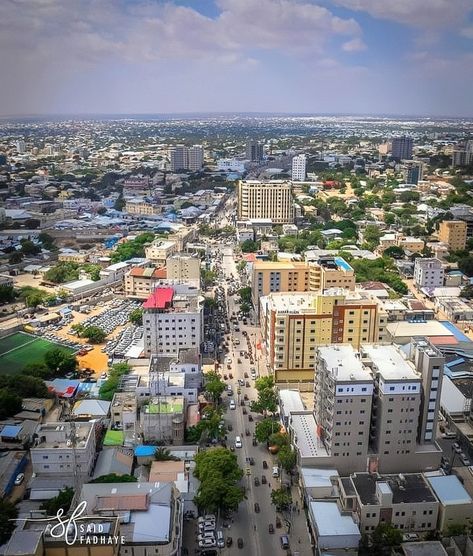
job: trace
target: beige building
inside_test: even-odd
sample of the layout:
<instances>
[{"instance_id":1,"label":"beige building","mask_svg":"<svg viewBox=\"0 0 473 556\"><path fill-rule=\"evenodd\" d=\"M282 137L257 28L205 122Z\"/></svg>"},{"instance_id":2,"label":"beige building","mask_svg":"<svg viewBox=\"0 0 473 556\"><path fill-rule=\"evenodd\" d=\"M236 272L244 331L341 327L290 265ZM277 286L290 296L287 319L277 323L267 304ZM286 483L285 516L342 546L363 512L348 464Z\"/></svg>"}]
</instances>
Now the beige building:
<instances>
[{"instance_id":1,"label":"beige building","mask_svg":"<svg viewBox=\"0 0 473 556\"><path fill-rule=\"evenodd\" d=\"M156 215L162 213L162 207L155 205L149 203L143 200L136 199L132 199L127 201L125 207L125 213L143 216Z\"/></svg>"},{"instance_id":2,"label":"beige building","mask_svg":"<svg viewBox=\"0 0 473 556\"><path fill-rule=\"evenodd\" d=\"M448 475L428 476L427 480L439 501L439 516L437 528L439 531L444 532L452 525L464 525L470 528L473 524L473 500L455 474Z\"/></svg>"},{"instance_id":3,"label":"beige building","mask_svg":"<svg viewBox=\"0 0 473 556\"><path fill-rule=\"evenodd\" d=\"M311 263L305 262L284 262L259 261L252 264L251 273L251 282L253 305L258 308L260 298L274 292L296 292L319 291L332 288L341 288L349 290L355 290L355 273L348 263L341 257L324 256L319 258L318 262Z\"/></svg>"},{"instance_id":4,"label":"beige building","mask_svg":"<svg viewBox=\"0 0 473 556\"><path fill-rule=\"evenodd\" d=\"M159 265L164 266L168 257L169 257L178 251L178 245L176 241L164 240L160 239L156 239L150 244L145 247L145 254L146 258L150 260Z\"/></svg>"},{"instance_id":5,"label":"beige building","mask_svg":"<svg viewBox=\"0 0 473 556\"><path fill-rule=\"evenodd\" d=\"M274 224L284 224L293 223L294 219L294 207L291 182L283 180L262 181L256 180L240 180L237 187L238 199L238 219L242 220L255 219L271 219Z\"/></svg>"},{"instance_id":6,"label":"beige building","mask_svg":"<svg viewBox=\"0 0 473 556\"><path fill-rule=\"evenodd\" d=\"M422 251L425 246L425 242L421 239L410 236L405 236L399 233L387 233L380 237L379 244L377 251L381 253L385 250L390 247L396 246L413 253L417 253Z\"/></svg>"},{"instance_id":7,"label":"beige building","mask_svg":"<svg viewBox=\"0 0 473 556\"><path fill-rule=\"evenodd\" d=\"M440 241L448 245L449 251L455 251L464 250L466 246L467 234L467 223L460 220L452 220L450 221L444 221L440 223L438 236Z\"/></svg>"},{"instance_id":8,"label":"beige building","mask_svg":"<svg viewBox=\"0 0 473 556\"><path fill-rule=\"evenodd\" d=\"M168 258L166 262L167 274L167 278L176 282L188 282L197 283L200 288L200 282L201 262L199 257L194 255L181 253L176 253Z\"/></svg>"},{"instance_id":9,"label":"beige building","mask_svg":"<svg viewBox=\"0 0 473 556\"><path fill-rule=\"evenodd\" d=\"M63 252L58 254L58 262L70 262L80 264L85 264L88 260L88 255L89 254L75 251L69 251Z\"/></svg>"},{"instance_id":10,"label":"beige building","mask_svg":"<svg viewBox=\"0 0 473 556\"><path fill-rule=\"evenodd\" d=\"M357 515L361 534L372 534L379 524L390 524L395 528L405 532L424 532L436 530L439 510L439 503L428 482L423 475L418 473L381 476L370 473L355 473L349 477L339 478L340 500L343 510L353 512Z\"/></svg>"},{"instance_id":11,"label":"beige building","mask_svg":"<svg viewBox=\"0 0 473 556\"><path fill-rule=\"evenodd\" d=\"M134 267L124 276L124 288L126 297L138 299L147 299L149 296L160 283L167 278L167 271L166 267Z\"/></svg>"},{"instance_id":12,"label":"beige building","mask_svg":"<svg viewBox=\"0 0 473 556\"><path fill-rule=\"evenodd\" d=\"M335 343L347 343L357 348L363 343L385 341L385 327L387 323L387 315L376 299L361 294L339 289L332 289L322 294L314 292L296 293L273 293L260 299L261 332L270 367L277 382L288 382L313 381L313 371L316 359L316 348L321 345Z\"/></svg>"}]
</instances>

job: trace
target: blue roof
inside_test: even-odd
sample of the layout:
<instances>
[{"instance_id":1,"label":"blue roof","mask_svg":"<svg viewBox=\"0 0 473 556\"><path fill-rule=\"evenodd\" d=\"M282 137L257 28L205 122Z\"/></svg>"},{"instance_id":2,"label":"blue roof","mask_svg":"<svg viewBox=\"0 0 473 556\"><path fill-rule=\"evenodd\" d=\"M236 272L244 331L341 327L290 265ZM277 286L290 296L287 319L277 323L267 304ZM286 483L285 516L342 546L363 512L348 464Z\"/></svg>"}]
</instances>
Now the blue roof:
<instances>
[{"instance_id":1,"label":"blue roof","mask_svg":"<svg viewBox=\"0 0 473 556\"><path fill-rule=\"evenodd\" d=\"M156 446L142 445L140 445L135 448L135 455L136 457L143 456L152 456L155 454L156 450Z\"/></svg>"},{"instance_id":2,"label":"blue roof","mask_svg":"<svg viewBox=\"0 0 473 556\"><path fill-rule=\"evenodd\" d=\"M439 321L443 326L453 333L454 337L458 340L464 342L470 342L471 340L464 334L452 323L448 321Z\"/></svg>"},{"instance_id":3,"label":"blue roof","mask_svg":"<svg viewBox=\"0 0 473 556\"><path fill-rule=\"evenodd\" d=\"M15 438L20 434L22 426L10 425L5 425L1 431L0 436L7 438Z\"/></svg>"},{"instance_id":4,"label":"blue roof","mask_svg":"<svg viewBox=\"0 0 473 556\"><path fill-rule=\"evenodd\" d=\"M435 492L436 496L440 500L442 504L447 505L471 503L472 500L468 493L455 475L450 475L446 476L436 476L426 477Z\"/></svg>"},{"instance_id":5,"label":"blue roof","mask_svg":"<svg viewBox=\"0 0 473 556\"><path fill-rule=\"evenodd\" d=\"M463 358L458 358L454 360L447 363L446 362L446 366L450 368L456 366L465 362L465 359Z\"/></svg>"}]
</instances>

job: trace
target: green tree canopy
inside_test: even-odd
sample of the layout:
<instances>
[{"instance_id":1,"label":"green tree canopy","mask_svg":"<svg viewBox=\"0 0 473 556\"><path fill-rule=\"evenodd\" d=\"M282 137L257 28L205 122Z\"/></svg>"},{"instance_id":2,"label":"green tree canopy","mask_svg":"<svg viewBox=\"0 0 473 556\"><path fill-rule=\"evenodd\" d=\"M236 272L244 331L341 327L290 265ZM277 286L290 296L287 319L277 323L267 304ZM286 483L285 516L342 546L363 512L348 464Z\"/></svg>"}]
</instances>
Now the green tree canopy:
<instances>
[{"instance_id":1,"label":"green tree canopy","mask_svg":"<svg viewBox=\"0 0 473 556\"><path fill-rule=\"evenodd\" d=\"M256 380L255 386L257 390L257 400L251 402L250 406L251 410L265 415L267 412L275 414L278 404L278 394L273 381L272 377L262 377Z\"/></svg>"},{"instance_id":2,"label":"green tree canopy","mask_svg":"<svg viewBox=\"0 0 473 556\"><path fill-rule=\"evenodd\" d=\"M249 253L253 252L258 251L259 247L259 242L258 242L251 240L246 240L241 243L241 251L244 253Z\"/></svg>"},{"instance_id":3,"label":"green tree canopy","mask_svg":"<svg viewBox=\"0 0 473 556\"><path fill-rule=\"evenodd\" d=\"M130 372L131 368L127 363L118 363L113 365L109 370L108 375L108 379L101 386L99 392L100 399L108 401L112 401L114 395L117 390L119 385L120 379L123 375Z\"/></svg>"},{"instance_id":4,"label":"green tree canopy","mask_svg":"<svg viewBox=\"0 0 473 556\"><path fill-rule=\"evenodd\" d=\"M176 456L172 455L169 449L164 447L158 447L155 452L154 457L156 461L180 461L180 458Z\"/></svg>"},{"instance_id":5,"label":"green tree canopy","mask_svg":"<svg viewBox=\"0 0 473 556\"><path fill-rule=\"evenodd\" d=\"M59 262L54 266L49 269L44 276L45 280L57 284L65 283L79 279L79 265L75 263L71 262Z\"/></svg>"},{"instance_id":6,"label":"green tree canopy","mask_svg":"<svg viewBox=\"0 0 473 556\"><path fill-rule=\"evenodd\" d=\"M293 448L288 445L282 446L278 452L278 459L279 463L282 467L287 473L292 473L296 464L297 460L296 453Z\"/></svg>"},{"instance_id":7,"label":"green tree canopy","mask_svg":"<svg viewBox=\"0 0 473 556\"><path fill-rule=\"evenodd\" d=\"M12 416L21 411L22 407L22 398L8 388L0 388L0 419L4 419Z\"/></svg>"},{"instance_id":8,"label":"green tree canopy","mask_svg":"<svg viewBox=\"0 0 473 556\"><path fill-rule=\"evenodd\" d=\"M279 489L273 489L271 492L271 499L272 503L276 506L277 511L282 511L288 508L292 502L292 495L290 490L285 488L281 488Z\"/></svg>"},{"instance_id":9,"label":"green tree canopy","mask_svg":"<svg viewBox=\"0 0 473 556\"><path fill-rule=\"evenodd\" d=\"M220 398L226 387L225 383L221 379L219 374L214 371L210 371L204 375L204 382L205 380L204 389L206 394L212 401L217 402Z\"/></svg>"},{"instance_id":10,"label":"green tree canopy","mask_svg":"<svg viewBox=\"0 0 473 556\"><path fill-rule=\"evenodd\" d=\"M77 363L75 356L65 349L58 347L59 348L54 348L45 353L44 358L45 366L56 374L60 375L76 371Z\"/></svg>"},{"instance_id":11,"label":"green tree canopy","mask_svg":"<svg viewBox=\"0 0 473 556\"><path fill-rule=\"evenodd\" d=\"M261 443L267 442L272 434L279 431L280 427L278 422L272 418L266 418L256 423L255 430L255 436L257 441Z\"/></svg>"},{"instance_id":12,"label":"green tree canopy","mask_svg":"<svg viewBox=\"0 0 473 556\"><path fill-rule=\"evenodd\" d=\"M391 524L385 523L380 523L376 528L372 534L372 540L374 545L380 549L386 547L390 547L399 546L402 541L402 532L398 529L394 528Z\"/></svg>"},{"instance_id":13,"label":"green tree canopy","mask_svg":"<svg viewBox=\"0 0 473 556\"><path fill-rule=\"evenodd\" d=\"M70 487L66 487L65 489L61 490L57 496L46 501L41 504L41 509L45 510L48 516L56 516L60 508L66 513L69 509L71 505L73 498L74 494L74 490Z\"/></svg>"},{"instance_id":14,"label":"green tree canopy","mask_svg":"<svg viewBox=\"0 0 473 556\"><path fill-rule=\"evenodd\" d=\"M92 483L119 483L138 482L137 478L131 475L127 474L120 475L113 473L108 474L100 476L89 482Z\"/></svg>"},{"instance_id":15,"label":"green tree canopy","mask_svg":"<svg viewBox=\"0 0 473 556\"><path fill-rule=\"evenodd\" d=\"M83 331L82 336L88 339L88 341L94 344L98 344L103 342L107 336L106 332L101 328L97 326L91 325L93 326L87 326Z\"/></svg>"},{"instance_id":16,"label":"green tree canopy","mask_svg":"<svg viewBox=\"0 0 473 556\"><path fill-rule=\"evenodd\" d=\"M139 308L135 308L137 309L132 310L129 316L129 321L136 325L142 325L143 321L143 309Z\"/></svg>"},{"instance_id":17,"label":"green tree canopy","mask_svg":"<svg viewBox=\"0 0 473 556\"><path fill-rule=\"evenodd\" d=\"M4 285L0 285L0 304L3 303L8 303L14 300L16 296L15 290L14 290L13 286Z\"/></svg>"},{"instance_id":18,"label":"green tree canopy","mask_svg":"<svg viewBox=\"0 0 473 556\"><path fill-rule=\"evenodd\" d=\"M3 497L0 501L0 545L4 544L9 540L14 529L16 528L17 524L15 520L18 516L18 511L16 507L13 503Z\"/></svg>"}]
</instances>

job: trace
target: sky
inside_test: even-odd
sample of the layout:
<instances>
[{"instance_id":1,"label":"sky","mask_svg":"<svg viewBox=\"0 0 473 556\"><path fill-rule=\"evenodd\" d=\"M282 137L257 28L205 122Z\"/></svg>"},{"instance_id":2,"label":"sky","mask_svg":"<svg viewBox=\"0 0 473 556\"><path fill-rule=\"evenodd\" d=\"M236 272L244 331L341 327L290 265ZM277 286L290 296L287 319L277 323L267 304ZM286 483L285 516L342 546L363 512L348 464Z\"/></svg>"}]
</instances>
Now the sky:
<instances>
[{"instance_id":1,"label":"sky","mask_svg":"<svg viewBox=\"0 0 473 556\"><path fill-rule=\"evenodd\" d=\"M212 112L253 112L383 114L444 116L473 116L473 0L2 0L0 12L0 115L49 114L121 114Z\"/></svg>"}]
</instances>

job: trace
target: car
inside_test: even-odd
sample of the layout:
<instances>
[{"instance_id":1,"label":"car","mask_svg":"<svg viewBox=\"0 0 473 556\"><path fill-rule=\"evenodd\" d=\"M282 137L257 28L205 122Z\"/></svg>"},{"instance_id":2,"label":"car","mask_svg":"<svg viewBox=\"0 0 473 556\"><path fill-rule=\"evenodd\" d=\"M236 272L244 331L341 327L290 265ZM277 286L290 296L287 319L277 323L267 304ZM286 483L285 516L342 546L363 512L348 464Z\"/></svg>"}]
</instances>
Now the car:
<instances>
[{"instance_id":1,"label":"car","mask_svg":"<svg viewBox=\"0 0 473 556\"><path fill-rule=\"evenodd\" d=\"M255 476L254 479L254 484L255 486L259 486L260 484L259 478Z\"/></svg>"},{"instance_id":2,"label":"car","mask_svg":"<svg viewBox=\"0 0 473 556\"><path fill-rule=\"evenodd\" d=\"M212 532L212 534L215 529L215 522L206 522L199 524L199 533Z\"/></svg>"},{"instance_id":3,"label":"car","mask_svg":"<svg viewBox=\"0 0 473 556\"><path fill-rule=\"evenodd\" d=\"M254 507L255 514L256 513L260 513L260 508L259 503L255 502Z\"/></svg>"},{"instance_id":4,"label":"car","mask_svg":"<svg viewBox=\"0 0 473 556\"><path fill-rule=\"evenodd\" d=\"M231 536L227 536L226 542L226 546L229 547L231 547L233 543L233 540Z\"/></svg>"},{"instance_id":5,"label":"car","mask_svg":"<svg viewBox=\"0 0 473 556\"><path fill-rule=\"evenodd\" d=\"M266 484L267 482L266 476L264 475L263 474L261 480L262 484Z\"/></svg>"},{"instance_id":6,"label":"car","mask_svg":"<svg viewBox=\"0 0 473 556\"><path fill-rule=\"evenodd\" d=\"M245 379L249 378L248 372L244 372L244 377Z\"/></svg>"},{"instance_id":7,"label":"car","mask_svg":"<svg viewBox=\"0 0 473 556\"><path fill-rule=\"evenodd\" d=\"M205 539L201 541L198 542L199 548L212 548L216 546L216 542L214 538L210 539Z\"/></svg>"},{"instance_id":8,"label":"car","mask_svg":"<svg viewBox=\"0 0 473 556\"><path fill-rule=\"evenodd\" d=\"M232 362L232 360L229 356L226 360L227 365L228 364L231 364Z\"/></svg>"},{"instance_id":9,"label":"car","mask_svg":"<svg viewBox=\"0 0 473 556\"><path fill-rule=\"evenodd\" d=\"M269 533L272 534L274 533L274 527L272 523L270 523L268 529Z\"/></svg>"},{"instance_id":10,"label":"car","mask_svg":"<svg viewBox=\"0 0 473 556\"><path fill-rule=\"evenodd\" d=\"M233 427L231 423L229 423L227 427L228 431L232 431L233 429Z\"/></svg>"},{"instance_id":11,"label":"car","mask_svg":"<svg viewBox=\"0 0 473 556\"><path fill-rule=\"evenodd\" d=\"M252 415L250 413L248 416L248 420L251 422L253 422L254 419Z\"/></svg>"},{"instance_id":12,"label":"car","mask_svg":"<svg viewBox=\"0 0 473 556\"><path fill-rule=\"evenodd\" d=\"M275 466L273 466L272 469L272 477L277 478L279 477L279 467Z\"/></svg>"},{"instance_id":13,"label":"car","mask_svg":"<svg viewBox=\"0 0 473 556\"><path fill-rule=\"evenodd\" d=\"M234 400L232 400L234 399L230 400L230 404L229 406L230 410L235 410L236 408L236 404Z\"/></svg>"},{"instance_id":14,"label":"car","mask_svg":"<svg viewBox=\"0 0 473 556\"><path fill-rule=\"evenodd\" d=\"M222 548L226 547L225 546L225 540L224 536L223 531L219 530L217 532L217 547Z\"/></svg>"},{"instance_id":15,"label":"car","mask_svg":"<svg viewBox=\"0 0 473 556\"><path fill-rule=\"evenodd\" d=\"M224 380L227 380L228 378L227 374L224 374L223 376Z\"/></svg>"},{"instance_id":16,"label":"car","mask_svg":"<svg viewBox=\"0 0 473 556\"><path fill-rule=\"evenodd\" d=\"M242 538L238 538L237 543L238 548L241 549L243 548L244 544L243 540Z\"/></svg>"},{"instance_id":17,"label":"car","mask_svg":"<svg viewBox=\"0 0 473 556\"><path fill-rule=\"evenodd\" d=\"M207 521L214 521L216 520L216 516L213 514L206 514L206 515L199 517L198 520L199 523Z\"/></svg>"},{"instance_id":18,"label":"car","mask_svg":"<svg viewBox=\"0 0 473 556\"><path fill-rule=\"evenodd\" d=\"M403 541L407 542L410 541L415 541L419 539L419 535L415 533L407 533L402 536Z\"/></svg>"},{"instance_id":19,"label":"car","mask_svg":"<svg viewBox=\"0 0 473 556\"><path fill-rule=\"evenodd\" d=\"M280 540L281 547L284 549L289 549L289 539L287 535L281 535Z\"/></svg>"},{"instance_id":20,"label":"car","mask_svg":"<svg viewBox=\"0 0 473 556\"><path fill-rule=\"evenodd\" d=\"M255 461L253 457L249 457L248 460L249 464L252 466L256 465L255 464Z\"/></svg>"},{"instance_id":21,"label":"car","mask_svg":"<svg viewBox=\"0 0 473 556\"><path fill-rule=\"evenodd\" d=\"M452 444L452 449L456 451L458 454L461 450L460 446L458 442L456 442Z\"/></svg>"},{"instance_id":22,"label":"car","mask_svg":"<svg viewBox=\"0 0 473 556\"><path fill-rule=\"evenodd\" d=\"M251 378L254 380L256 380L256 373L257 372L253 371L251 373Z\"/></svg>"},{"instance_id":23,"label":"car","mask_svg":"<svg viewBox=\"0 0 473 556\"><path fill-rule=\"evenodd\" d=\"M16 477L14 483L16 486L21 485L25 477L24 473L19 473Z\"/></svg>"},{"instance_id":24,"label":"car","mask_svg":"<svg viewBox=\"0 0 473 556\"><path fill-rule=\"evenodd\" d=\"M236 436L235 441L235 448L242 448L242 441L240 436Z\"/></svg>"},{"instance_id":25,"label":"car","mask_svg":"<svg viewBox=\"0 0 473 556\"><path fill-rule=\"evenodd\" d=\"M265 460L263 460L262 464L264 469L267 469L268 467L267 461Z\"/></svg>"},{"instance_id":26,"label":"car","mask_svg":"<svg viewBox=\"0 0 473 556\"><path fill-rule=\"evenodd\" d=\"M215 536L213 531L205 531L207 532L203 532L198 535L198 541L202 541L208 539L215 539Z\"/></svg>"}]
</instances>

